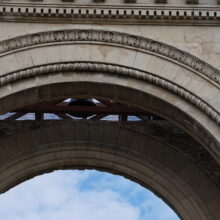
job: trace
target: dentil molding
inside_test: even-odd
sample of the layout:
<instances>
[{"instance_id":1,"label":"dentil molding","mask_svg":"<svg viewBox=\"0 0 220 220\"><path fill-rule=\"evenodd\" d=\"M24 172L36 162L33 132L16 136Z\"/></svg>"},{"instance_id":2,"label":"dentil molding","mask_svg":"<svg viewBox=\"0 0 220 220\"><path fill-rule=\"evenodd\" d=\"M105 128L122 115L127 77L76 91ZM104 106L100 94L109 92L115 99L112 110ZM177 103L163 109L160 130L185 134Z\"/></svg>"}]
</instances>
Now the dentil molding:
<instances>
[{"instance_id":1,"label":"dentil molding","mask_svg":"<svg viewBox=\"0 0 220 220\"><path fill-rule=\"evenodd\" d=\"M178 25L220 25L220 14L219 7L202 7L197 5L193 7L189 5L184 7L164 6L160 6L160 4L149 6L141 6L121 4L122 5L90 5L54 4L29 3L14 3L0 2L0 21L30 22L69 23L84 23L127 24L156 24L161 25L161 21L165 25L173 24Z\"/></svg>"}]
</instances>

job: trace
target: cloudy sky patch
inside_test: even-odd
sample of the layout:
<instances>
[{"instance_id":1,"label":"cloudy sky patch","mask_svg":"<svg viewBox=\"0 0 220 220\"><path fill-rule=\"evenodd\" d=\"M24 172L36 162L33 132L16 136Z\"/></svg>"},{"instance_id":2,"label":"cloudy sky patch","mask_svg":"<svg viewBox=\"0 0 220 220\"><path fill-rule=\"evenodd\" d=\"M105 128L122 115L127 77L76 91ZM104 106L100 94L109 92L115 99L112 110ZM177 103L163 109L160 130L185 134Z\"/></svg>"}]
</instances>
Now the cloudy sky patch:
<instances>
[{"instance_id":1,"label":"cloudy sky patch","mask_svg":"<svg viewBox=\"0 0 220 220\"><path fill-rule=\"evenodd\" d=\"M89 171L58 171L36 177L17 186L0 196L0 210L1 218L5 220L44 220L46 219L61 220L110 220L180 220L168 206L152 193L137 184L119 176L93 170Z\"/></svg>"}]
</instances>

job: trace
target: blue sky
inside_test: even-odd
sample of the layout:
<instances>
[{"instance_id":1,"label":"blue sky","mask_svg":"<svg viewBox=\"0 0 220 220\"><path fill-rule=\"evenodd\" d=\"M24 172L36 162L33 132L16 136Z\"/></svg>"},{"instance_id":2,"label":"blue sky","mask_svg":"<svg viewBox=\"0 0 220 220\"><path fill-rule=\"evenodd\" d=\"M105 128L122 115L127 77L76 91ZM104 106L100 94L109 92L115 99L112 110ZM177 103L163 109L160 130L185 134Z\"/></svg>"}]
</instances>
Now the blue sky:
<instances>
[{"instance_id":1,"label":"blue sky","mask_svg":"<svg viewBox=\"0 0 220 220\"><path fill-rule=\"evenodd\" d=\"M0 196L0 213L1 219L8 220L43 220L47 219L60 220L147 220L180 220L173 211L161 200L152 193L139 185L129 180L119 176L93 170L80 171L76 170L70 171L56 171L52 173L43 175L36 177L17 186Z\"/></svg>"}]
</instances>

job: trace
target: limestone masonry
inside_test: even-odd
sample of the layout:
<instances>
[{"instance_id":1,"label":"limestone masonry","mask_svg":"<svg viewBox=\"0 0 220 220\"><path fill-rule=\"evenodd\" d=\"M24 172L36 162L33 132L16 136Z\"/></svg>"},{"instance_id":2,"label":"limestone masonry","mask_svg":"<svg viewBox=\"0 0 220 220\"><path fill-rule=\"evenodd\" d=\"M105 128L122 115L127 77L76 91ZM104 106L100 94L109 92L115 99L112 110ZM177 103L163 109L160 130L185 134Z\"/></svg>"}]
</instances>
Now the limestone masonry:
<instances>
[{"instance_id":1,"label":"limestone masonry","mask_svg":"<svg viewBox=\"0 0 220 220\"><path fill-rule=\"evenodd\" d=\"M122 175L150 189L172 207L182 220L219 220L220 212L220 0L16 0L1 0L0 6L0 192L4 193L14 186L34 176L59 169L95 169ZM58 120L49 120L44 116L49 113L57 116ZM19 120L27 114L33 114L33 120ZM117 121L105 120L108 115L116 115ZM130 115L138 120L130 121Z\"/></svg>"}]
</instances>

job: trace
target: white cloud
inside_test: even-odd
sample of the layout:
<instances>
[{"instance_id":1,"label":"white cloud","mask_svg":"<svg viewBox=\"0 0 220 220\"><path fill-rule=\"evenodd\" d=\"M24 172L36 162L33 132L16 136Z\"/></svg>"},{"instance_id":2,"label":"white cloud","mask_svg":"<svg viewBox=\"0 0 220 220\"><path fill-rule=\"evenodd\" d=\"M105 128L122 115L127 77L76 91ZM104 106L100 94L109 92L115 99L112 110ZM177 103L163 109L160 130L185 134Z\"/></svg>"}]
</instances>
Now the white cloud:
<instances>
[{"instance_id":1,"label":"white cloud","mask_svg":"<svg viewBox=\"0 0 220 220\"><path fill-rule=\"evenodd\" d=\"M147 219L150 215L151 219L152 220L177 220L179 219L175 213L163 202L159 198L150 193L151 192L147 193L147 197L141 204L142 215L141 220Z\"/></svg>"},{"instance_id":2,"label":"white cloud","mask_svg":"<svg viewBox=\"0 0 220 220\"><path fill-rule=\"evenodd\" d=\"M0 213L1 219L8 220L43 220L47 219L60 220L119 220L139 220L143 219L156 220L177 220L170 210L156 197L136 184L118 176L92 171L63 171L50 174L43 175L21 184L0 196ZM132 201L133 196L136 198Z\"/></svg>"}]
</instances>

